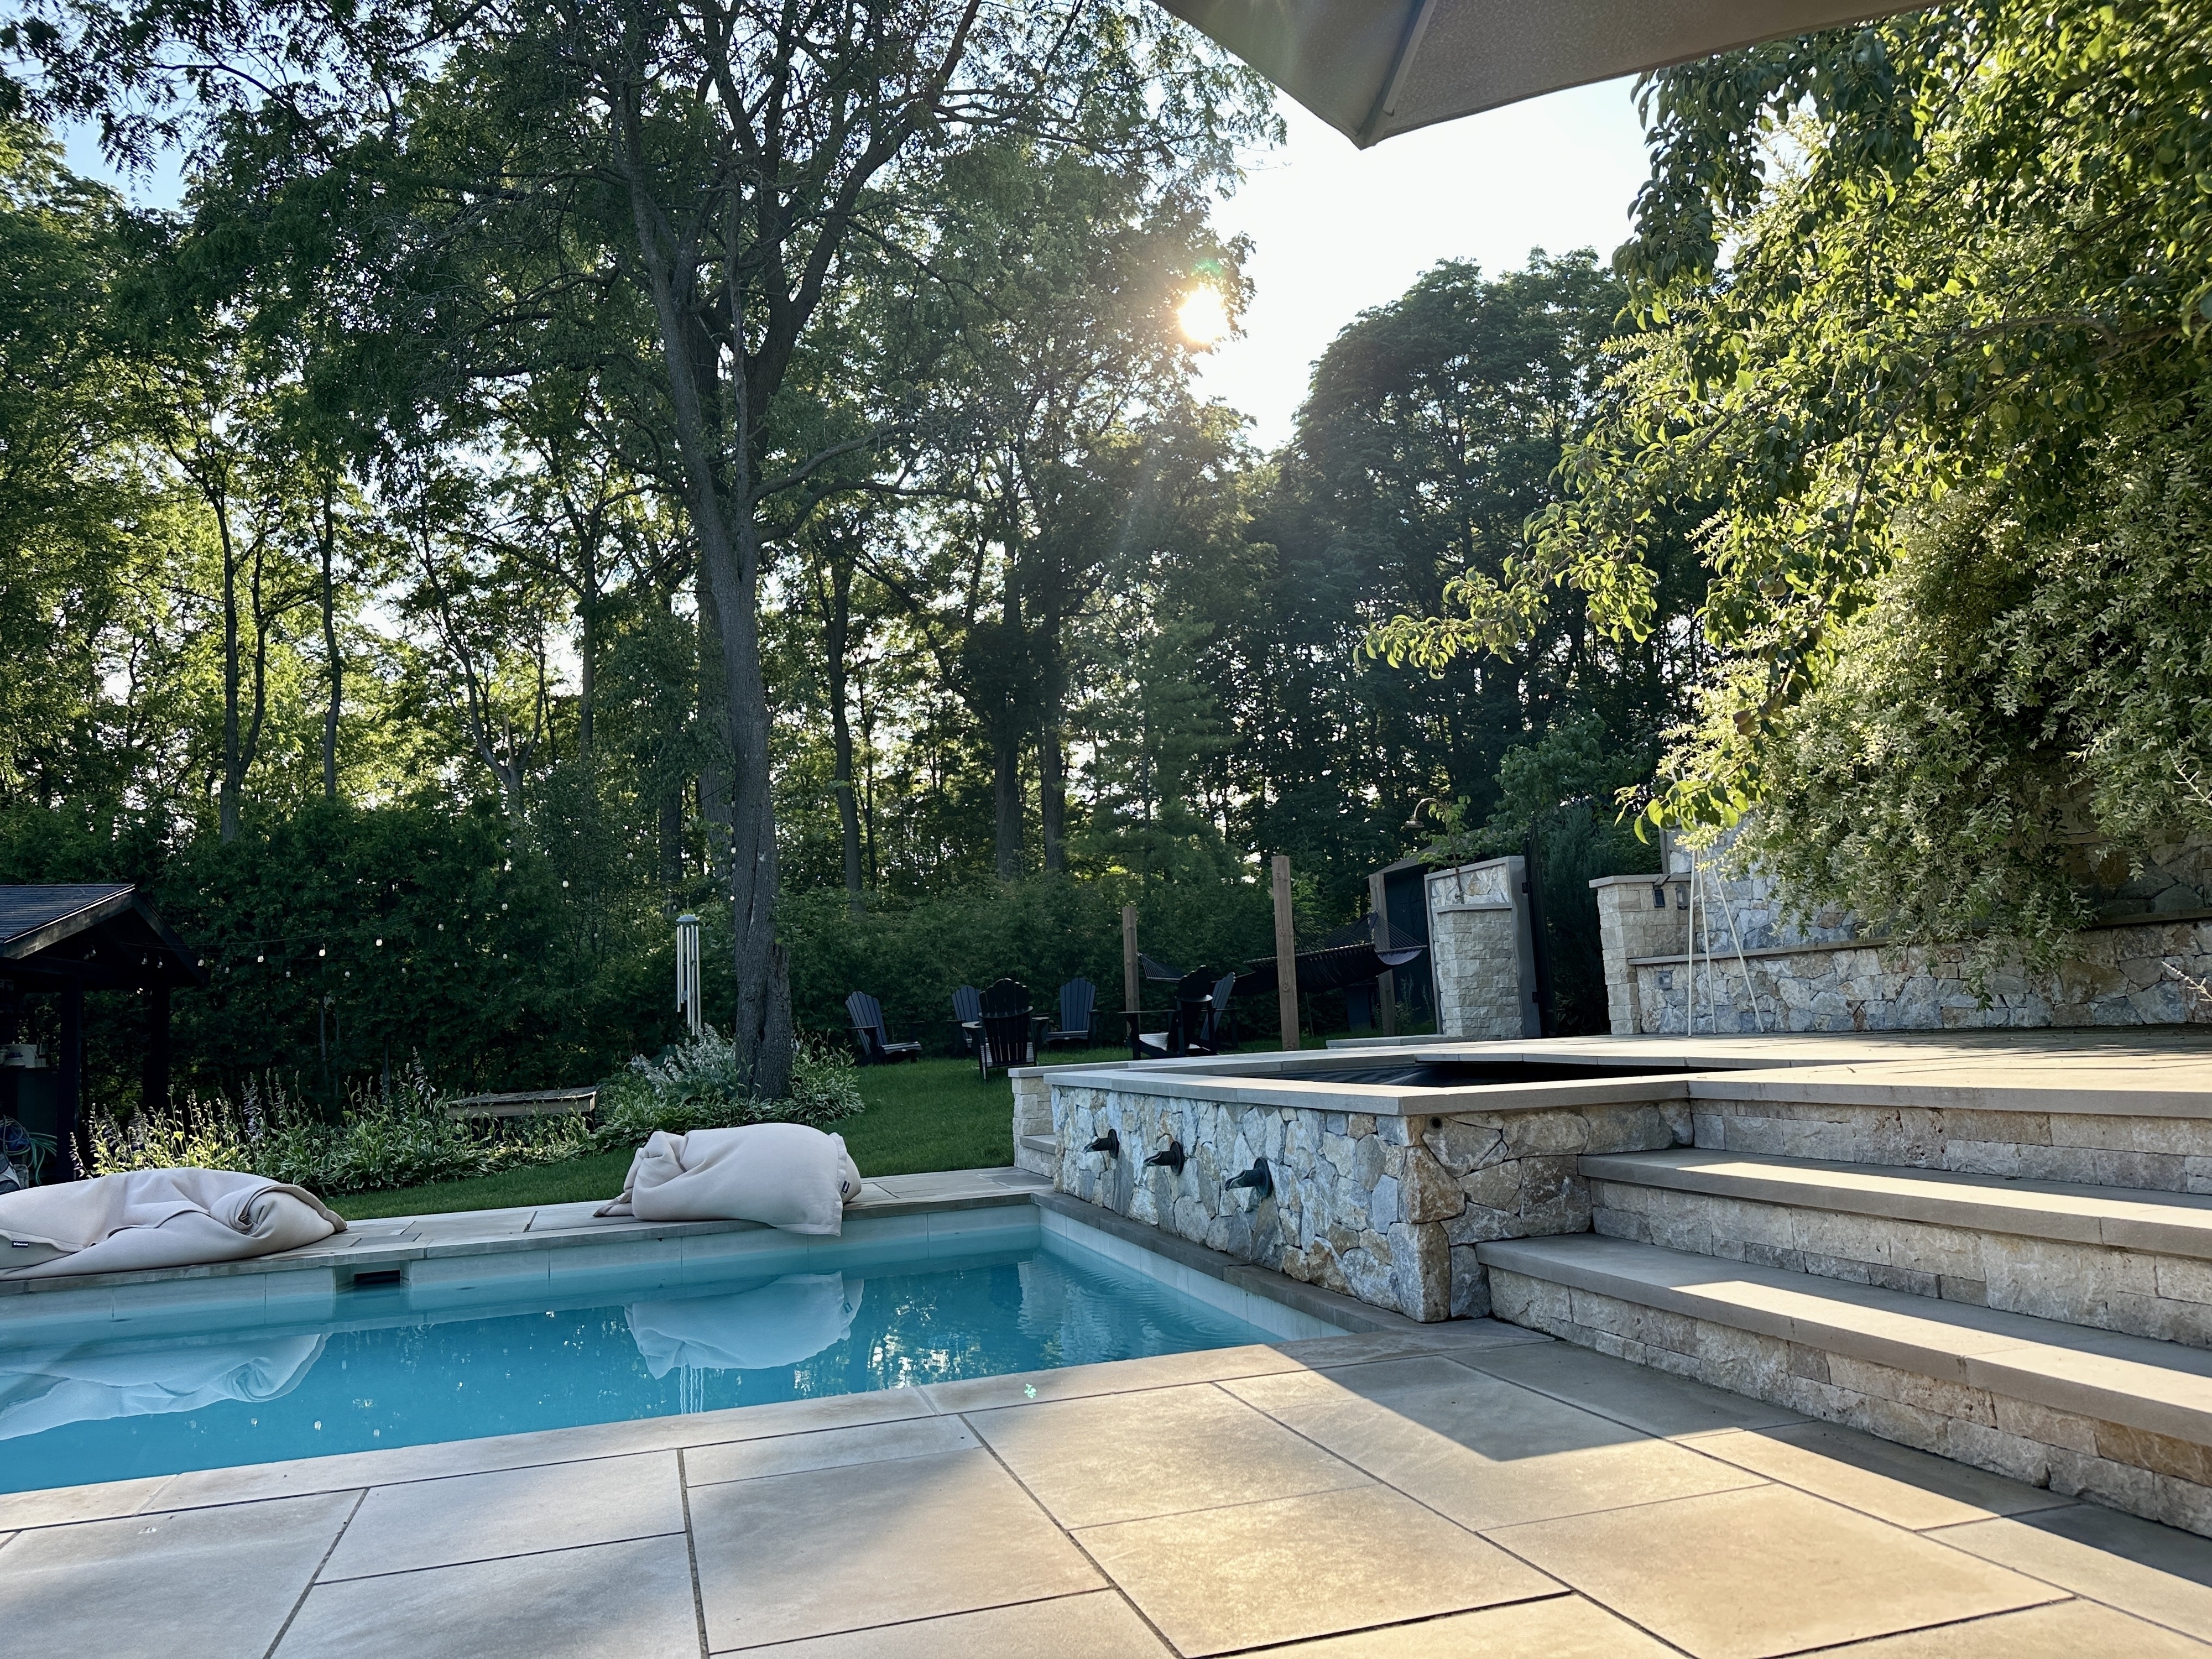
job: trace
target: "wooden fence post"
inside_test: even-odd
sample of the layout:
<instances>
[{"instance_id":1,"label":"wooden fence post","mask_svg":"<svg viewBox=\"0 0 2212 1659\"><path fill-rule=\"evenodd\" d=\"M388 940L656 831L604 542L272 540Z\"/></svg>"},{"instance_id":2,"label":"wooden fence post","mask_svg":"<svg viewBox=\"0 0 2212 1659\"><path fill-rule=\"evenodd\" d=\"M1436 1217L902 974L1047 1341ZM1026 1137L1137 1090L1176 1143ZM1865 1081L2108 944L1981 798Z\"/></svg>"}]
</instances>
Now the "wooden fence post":
<instances>
[{"instance_id":1,"label":"wooden fence post","mask_svg":"<svg viewBox=\"0 0 2212 1659\"><path fill-rule=\"evenodd\" d=\"M1386 966L1376 979L1376 1027L1379 1034L1389 1037L1396 1036L1395 969ZM1379 952L1388 947L1389 939L1385 877L1379 871L1370 877L1370 912L1376 947Z\"/></svg>"},{"instance_id":2,"label":"wooden fence post","mask_svg":"<svg viewBox=\"0 0 2212 1659\"><path fill-rule=\"evenodd\" d=\"M1296 945L1290 859L1279 854L1273 858L1273 890L1282 1049L1295 1050L1300 1047L1298 994L1296 956Z\"/></svg>"}]
</instances>

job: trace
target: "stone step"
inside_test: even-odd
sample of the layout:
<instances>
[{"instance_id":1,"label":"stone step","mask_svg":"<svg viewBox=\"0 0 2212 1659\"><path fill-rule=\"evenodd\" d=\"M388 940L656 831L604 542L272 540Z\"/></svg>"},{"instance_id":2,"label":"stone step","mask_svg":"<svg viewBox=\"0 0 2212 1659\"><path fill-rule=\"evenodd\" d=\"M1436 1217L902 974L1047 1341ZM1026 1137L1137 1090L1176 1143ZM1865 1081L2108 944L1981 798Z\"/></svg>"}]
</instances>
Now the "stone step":
<instances>
[{"instance_id":1,"label":"stone step","mask_svg":"<svg viewBox=\"0 0 2212 1659\"><path fill-rule=\"evenodd\" d=\"M2212 1535L2212 1354L2173 1344L1852 1284L1589 1234L1486 1243L1479 1247L1496 1318L2058 1491Z\"/></svg>"},{"instance_id":2,"label":"stone step","mask_svg":"<svg viewBox=\"0 0 2212 1659\"><path fill-rule=\"evenodd\" d=\"M2203 1347L2212 1346L2212 1197L1682 1149L1667 1152L1583 1156L1578 1167L1591 1185L1594 1231L1603 1236Z\"/></svg>"}]
</instances>

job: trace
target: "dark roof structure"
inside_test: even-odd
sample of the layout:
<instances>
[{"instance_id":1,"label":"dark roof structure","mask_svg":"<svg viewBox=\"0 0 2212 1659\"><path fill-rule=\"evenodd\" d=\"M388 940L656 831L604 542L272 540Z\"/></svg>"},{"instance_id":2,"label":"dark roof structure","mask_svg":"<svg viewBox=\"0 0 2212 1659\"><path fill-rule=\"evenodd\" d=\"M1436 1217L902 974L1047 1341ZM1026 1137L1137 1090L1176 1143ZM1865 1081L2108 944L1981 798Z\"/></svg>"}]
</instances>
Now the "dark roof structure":
<instances>
[{"instance_id":1,"label":"dark roof structure","mask_svg":"<svg viewBox=\"0 0 2212 1659\"><path fill-rule=\"evenodd\" d=\"M204 985L209 979L199 956L161 920L149 898L134 884L58 884L54 885L0 885L0 976L24 990L118 990Z\"/></svg>"}]
</instances>

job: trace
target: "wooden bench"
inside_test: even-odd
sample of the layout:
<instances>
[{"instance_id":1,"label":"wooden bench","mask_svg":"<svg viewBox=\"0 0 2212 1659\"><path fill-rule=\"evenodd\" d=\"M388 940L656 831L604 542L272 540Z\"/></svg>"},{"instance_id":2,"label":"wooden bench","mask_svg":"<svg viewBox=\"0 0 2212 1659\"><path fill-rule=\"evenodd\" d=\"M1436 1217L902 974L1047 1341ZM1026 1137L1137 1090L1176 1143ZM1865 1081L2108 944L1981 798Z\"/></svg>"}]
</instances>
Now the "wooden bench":
<instances>
[{"instance_id":1,"label":"wooden bench","mask_svg":"<svg viewBox=\"0 0 2212 1659\"><path fill-rule=\"evenodd\" d=\"M455 1120L576 1116L589 1120L596 1106L597 1086L581 1088L479 1095L445 1102L447 1115Z\"/></svg>"}]
</instances>

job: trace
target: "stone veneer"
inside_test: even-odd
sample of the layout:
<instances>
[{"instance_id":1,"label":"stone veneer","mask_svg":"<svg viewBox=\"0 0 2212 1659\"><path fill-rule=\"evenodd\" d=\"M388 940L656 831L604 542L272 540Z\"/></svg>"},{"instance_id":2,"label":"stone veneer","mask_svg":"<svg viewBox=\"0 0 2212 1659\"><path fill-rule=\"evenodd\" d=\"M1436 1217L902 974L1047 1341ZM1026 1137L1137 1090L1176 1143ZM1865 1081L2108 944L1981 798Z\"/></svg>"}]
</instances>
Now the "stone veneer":
<instances>
[{"instance_id":1,"label":"stone veneer","mask_svg":"<svg viewBox=\"0 0 2212 1659\"><path fill-rule=\"evenodd\" d=\"M2212 1533L2212 1448L2130 1425L2113 1423L1937 1377L1492 1267L1491 1293L1496 1316L1606 1353L1770 1402L2067 1495L2081 1497L2199 1533Z\"/></svg>"},{"instance_id":2,"label":"stone veneer","mask_svg":"<svg viewBox=\"0 0 2212 1659\"><path fill-rule=\"evenodd\" d=\"M1055 1082L1049 1091L1059 1190L1237 1258L1425 1322L1488 1314L1489 1298L1474 1248L1487 1240L1588 1231L1592 1223L1589 1184L1576 1166L1581 1153L1661 1149L1689 1143L1691 1115L1685 1101L1407 1117L1253 1103ZM1265 1200L1223 1184L1264 1156L1274 1186ZM1182 1173L1139 1166L1173 1138L1188 1156ZM1123 1149L1118 1158L1083 1150L1111 1127Z\"/></svg>"},{"instance_id":3,"label":"stone veneer","mask_svg":"<svg viewBox=\"0 0 2212 1659\"><path fill-rule=\"evenodd\" d=\"M1425 881L1430 934L1429 945L1441 1036L1455 1040L1497 1040L1542 1036L1524 860L1509 856L1431 872Z\"/></svg>"}]
</instances>

